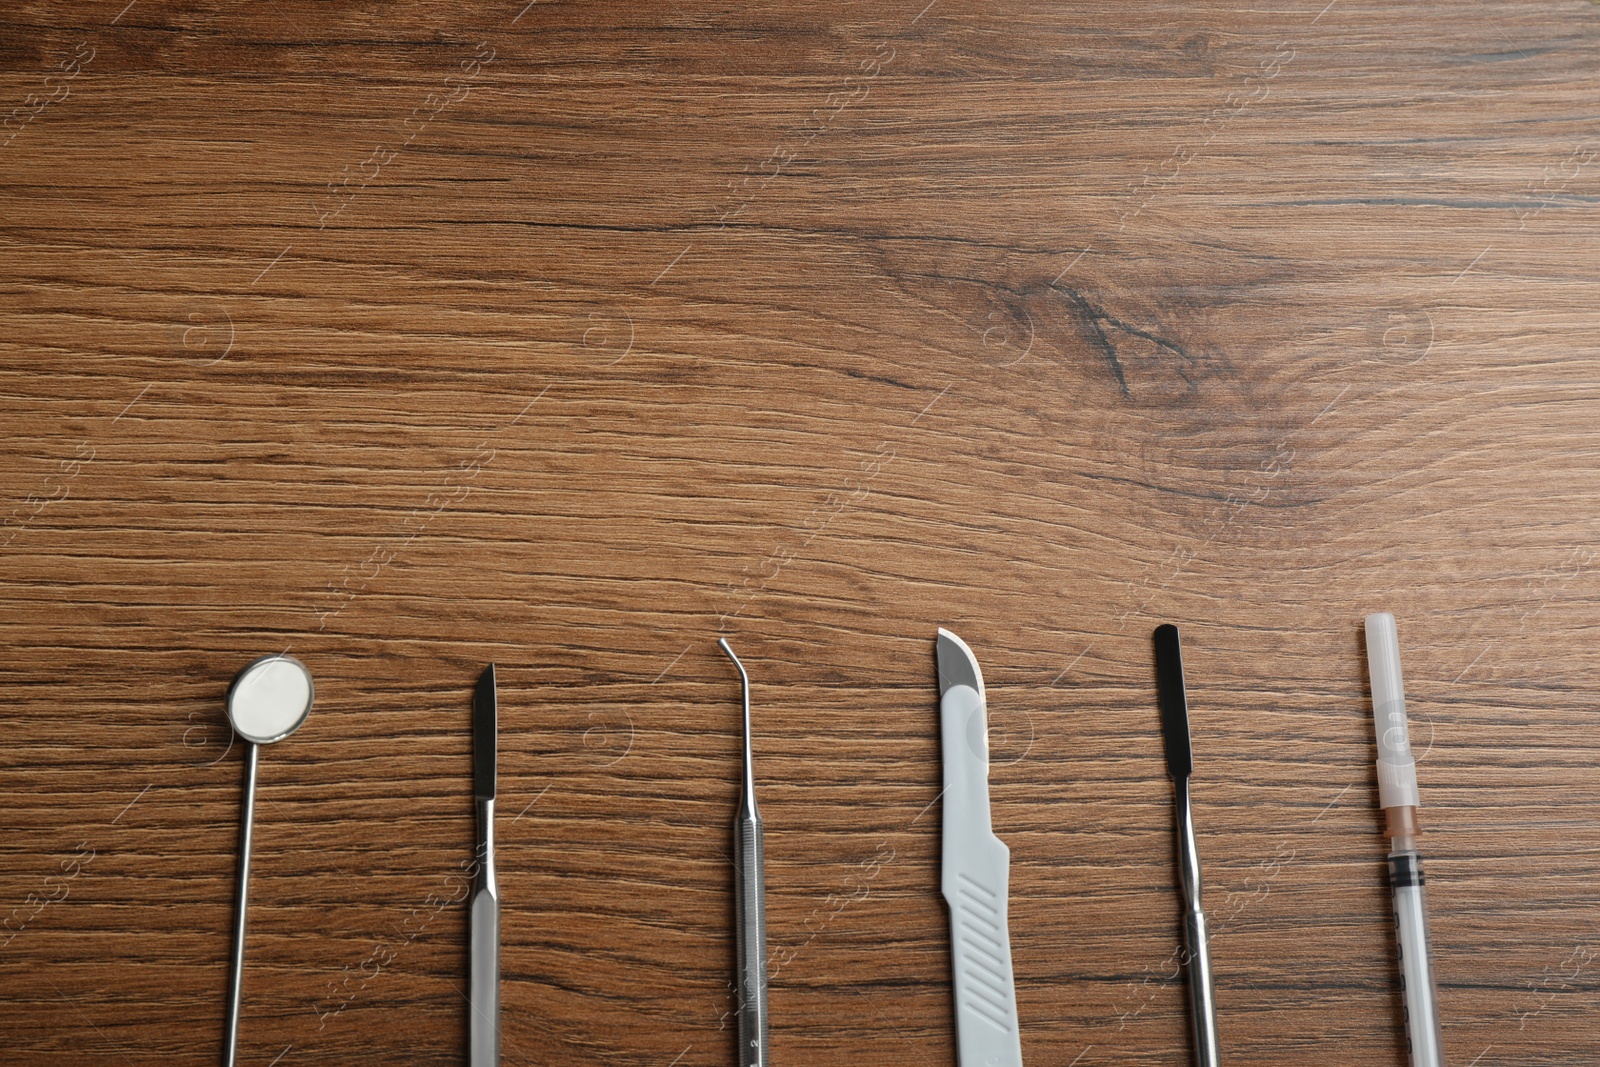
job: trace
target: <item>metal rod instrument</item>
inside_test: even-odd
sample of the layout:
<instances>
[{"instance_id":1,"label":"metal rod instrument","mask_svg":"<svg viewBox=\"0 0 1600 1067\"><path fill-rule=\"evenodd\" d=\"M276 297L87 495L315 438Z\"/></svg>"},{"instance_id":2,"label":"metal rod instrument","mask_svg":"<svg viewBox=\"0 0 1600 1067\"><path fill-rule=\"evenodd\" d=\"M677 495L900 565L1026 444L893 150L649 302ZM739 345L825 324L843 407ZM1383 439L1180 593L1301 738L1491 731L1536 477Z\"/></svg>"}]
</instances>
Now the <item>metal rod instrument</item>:
<instances>
[{"instance_id":1,"label":"metal rod instrument","mask_svg":"<svg viewBox=\"0 0 1600 1067\"><path fill-rule=\"evenodd\" d=\"M227 715L233 731L245 742L243 799L235 910L233 920L229 983L225 1013L223 1067L235 1067L242 1002L243 969L248 920L248 894L251 865L259 748L288 738L306 719L314 700L314 686L309 670L298 660L285 654L262 657L245 666L233 679L226 696Z\"/></svg>"},{"instance_id":2,"label":"metal rod instrument","mask_svg":"<svg viewBox=\"0 0 1600 1067\"><path fill-rule=\"evenodd\" d=\"M756 800L751 741L750 684L746 671L725 638L717 642L741 675L743 714L743 770L738 811L734 821L733 850L735 877L737 941L737 1005L740 1067L768 1067L768 996L766 962L766 910L765 905L763 827Z\"/></svg>"},{"instance_id":3,"label":"metal rod instrument","mask_svg":"<svg viewBox=\"0 0 1600 1067\"><path fill-rule=\"evenodd\" d=\"M1199 1067L1218 1067L1220 1061L1215 1002L1206 918L1202 906L1202 876L1190 800L1190 781L1193 771L1193 755L1178 628L1166 623L1154 631L1158 694L1166 761L1175 789L1175 813L1180 889L1184 910L1184 927L1195 1064Z\"/></svg>"}]
</instances>

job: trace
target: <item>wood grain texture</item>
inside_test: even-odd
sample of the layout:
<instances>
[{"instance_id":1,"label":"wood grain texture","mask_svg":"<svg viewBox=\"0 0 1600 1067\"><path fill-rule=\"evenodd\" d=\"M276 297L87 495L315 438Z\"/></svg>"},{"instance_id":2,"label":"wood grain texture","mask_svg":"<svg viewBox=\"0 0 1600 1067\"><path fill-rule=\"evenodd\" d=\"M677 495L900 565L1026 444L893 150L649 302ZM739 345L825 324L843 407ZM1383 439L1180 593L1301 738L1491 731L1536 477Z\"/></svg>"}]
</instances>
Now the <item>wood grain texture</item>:
<instances>
[{"instance_id":1,"label":"wood grain texture","mask_svg":"<svg viewBox=\"0 0 1600 1067\"><path fill-rule=\"evenodd\" d=\"M1421 766L1437 967L1452 1064L1589 1066L1600 1059L1600 791L1596 791L1600 312L1595 311L1600 25L1594 3L973 4L575 3L15 2L0 17L0 504L0 691L7 735L0 756L0 1039L7 1064L211 1064L219 1051L241 781L220 701L232 673L256 655L289 648L315 671L319 705L298 735L263 754L242 1042L246 1064L459 1065L465 1051L463 866L471 849L469 690L483 662L500 664L505 1063L729 1065L737 680L713 643L726 633L751 669L767 854L775 1063L952 1064L949 958L939 882L934 627L947 624L978 651L991 695L995 828L1012 849L1012 944L1028 1063L1100 1067L1186 1060L1170 819L1148 633L1161 620L1183 627L1199 770L1195 785L1225 1056L1231 1064L1404 1063L1359 622L1367 610L1396 611Z\"/></svg>"}]
</instances>

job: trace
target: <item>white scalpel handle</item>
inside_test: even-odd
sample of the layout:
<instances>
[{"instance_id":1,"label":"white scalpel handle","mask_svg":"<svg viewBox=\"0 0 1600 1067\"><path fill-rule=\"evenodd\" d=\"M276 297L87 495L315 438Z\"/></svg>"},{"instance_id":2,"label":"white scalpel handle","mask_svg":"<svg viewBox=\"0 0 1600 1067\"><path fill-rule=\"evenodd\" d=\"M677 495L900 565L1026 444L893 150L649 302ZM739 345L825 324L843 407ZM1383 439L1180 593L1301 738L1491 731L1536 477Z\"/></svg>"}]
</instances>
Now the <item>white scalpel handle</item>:
<instances>
[{"instance_id":1,"label":"white scalpel handle","mask_svg":"<svg viewBox=\"0 0 1600 1067\"><path fill-rule=\"evenodd\" d=\"M951 687L941 699L942 756L944 769L942 891L950 912L957 1038L960 1067L1022 1067L1008 927L1009 848L992 833L989 807L987 729L984 703L976 690L964 685Z\"/></svg>"}]
</instances>

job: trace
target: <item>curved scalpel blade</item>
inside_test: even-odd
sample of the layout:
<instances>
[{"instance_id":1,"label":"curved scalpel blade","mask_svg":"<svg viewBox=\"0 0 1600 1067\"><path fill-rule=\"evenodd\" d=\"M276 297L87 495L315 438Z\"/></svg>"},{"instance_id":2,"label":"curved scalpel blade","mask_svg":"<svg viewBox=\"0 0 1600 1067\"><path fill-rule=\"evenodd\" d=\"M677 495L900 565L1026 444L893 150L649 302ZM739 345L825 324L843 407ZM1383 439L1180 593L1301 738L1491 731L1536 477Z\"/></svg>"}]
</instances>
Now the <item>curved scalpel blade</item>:
<instances>
[{"instance_id":1,"label":"curved scalpel blade","mask_svg":"<svg viewBox=\"0 0 1600 1067\"><path fill-rule=\"evenodd\" d=\"M975 690L981 699L986 696L980 670L974 654L962 639L950 631L940 628L937 633L936 652L939 680L939 689L941 697L953 686L965 685Z\"/></svg>"}]
</instances>

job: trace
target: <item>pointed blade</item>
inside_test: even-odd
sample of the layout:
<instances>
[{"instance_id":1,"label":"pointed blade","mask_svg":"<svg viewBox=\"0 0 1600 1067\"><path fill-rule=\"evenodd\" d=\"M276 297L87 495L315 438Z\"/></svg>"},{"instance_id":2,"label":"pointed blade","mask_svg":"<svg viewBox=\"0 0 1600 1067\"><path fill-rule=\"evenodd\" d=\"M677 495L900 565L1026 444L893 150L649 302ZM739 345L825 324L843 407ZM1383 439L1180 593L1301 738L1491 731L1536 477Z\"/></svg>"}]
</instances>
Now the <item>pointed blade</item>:
<instances>
[{"instance_id":1,"label":"pointed blade","mask_svg":"<svg viewBox=\"0 0 1600 1067\"><path fill-rule=\"evenodd\" d=\"M981 672L974 654L962 639L950 631L941 628L937 631L936 650L939 690L941 697L951 688L960 685L965 685L977 691L981 699L985 695Z\"/></svg>"},{"instance_id":2,"label":"pointed blade","mask_svg":"<svg viewBox=\"0 0 1600 1067\"><path fill-rule=\"evenodd\" d=\"M1155 650L1158 696L1163 737L1169 774L1176 779L1189 778L1193 770L1193 756L1178 628L1170 623L1156 627L1153 636Z\"/></svg>"},{"instance_id":3,"label":"pointed blade","mask_svg":"<svg viewBox=\"0 0 1600 1067\"><path fill-rule=\"evenodd\" d=\"M473 703L473 741L474 795L479 799L494 800L496 793L497 750L497 696L495 666L491 663L483 672L476 686Z\"/></svg>"}]
</instances>

